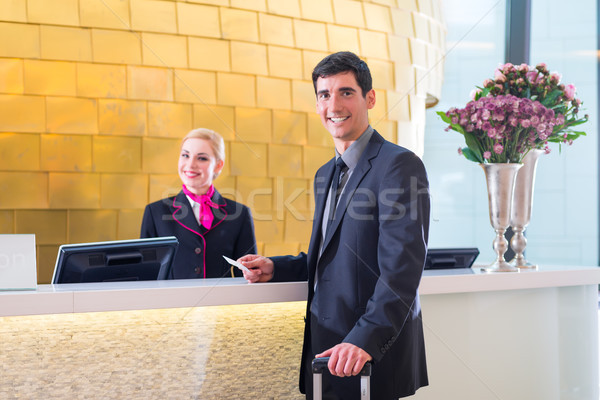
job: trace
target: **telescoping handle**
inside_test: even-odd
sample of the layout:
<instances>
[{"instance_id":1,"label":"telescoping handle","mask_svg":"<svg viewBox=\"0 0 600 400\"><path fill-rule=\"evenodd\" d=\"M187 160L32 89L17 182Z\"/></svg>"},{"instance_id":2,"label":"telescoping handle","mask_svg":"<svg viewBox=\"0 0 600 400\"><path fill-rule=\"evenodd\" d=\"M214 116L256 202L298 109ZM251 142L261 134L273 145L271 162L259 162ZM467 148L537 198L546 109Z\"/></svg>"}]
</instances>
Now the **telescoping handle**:
<instances>
[{"instance_id":1,"label":"telescoping handle","mask_svg":"<svg viewBox=\"0 0 600 400\"><path fill-rule=\"evenodd\" d=\"M322 357L320 358L316 358L312 361L313 383L313 396L314 400L322 400L322 375L323 371L328 371L327 365L329 361L329 357ZM370 362L366 362L359 374L361 377L361 399L366 400L370 400L370 378L372 366Z\"/></svg>"}]
</instances>

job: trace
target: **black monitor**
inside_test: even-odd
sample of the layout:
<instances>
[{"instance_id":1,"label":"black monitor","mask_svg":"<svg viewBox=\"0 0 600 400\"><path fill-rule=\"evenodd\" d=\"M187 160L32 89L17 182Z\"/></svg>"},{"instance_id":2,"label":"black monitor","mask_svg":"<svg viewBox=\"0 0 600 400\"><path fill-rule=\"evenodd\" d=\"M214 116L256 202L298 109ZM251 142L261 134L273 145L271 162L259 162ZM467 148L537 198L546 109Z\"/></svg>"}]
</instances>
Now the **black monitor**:
<instances>
[{"instance_id":1,"label":"black monitor","mask_svg":"<svg viewBox=\"0 0 600 400\"><path fill-rule=\"evenodd\" d=\"M476 248L443 248L434 249L430 248L427 253L425 267L426 270L437 269L470 268L479 254L479 250Z\"/></svg>"},{"instance_id":2,"label":"black monitor","mask_svg":"<svg viewBox=\"0 0 600 400\"><path fill-rule=\"evenodd\" d=\"M52 284L97 282L163 280L169 277L171 265L179 244L176 237L164 237L128 240L63 245L59 248Z\"/></svg>"}]
</instances>

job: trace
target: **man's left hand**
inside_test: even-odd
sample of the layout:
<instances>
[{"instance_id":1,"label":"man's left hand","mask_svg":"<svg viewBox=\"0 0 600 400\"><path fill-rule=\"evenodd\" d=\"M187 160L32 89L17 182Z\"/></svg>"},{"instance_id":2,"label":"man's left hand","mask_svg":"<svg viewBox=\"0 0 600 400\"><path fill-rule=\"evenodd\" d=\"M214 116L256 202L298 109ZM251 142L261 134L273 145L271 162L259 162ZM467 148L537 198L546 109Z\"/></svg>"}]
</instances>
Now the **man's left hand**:
<instances>
[{"instance_id":1,"label":"man's left hand","mask_svg":"<svg viewBox=\"0 0 600 400\"><path fill-rule=\"evenodd\" d=\"M316 358L325 357L330 357L328 364L328 369L332 375L340 377L354 376L360 373L361 370L366 362L372 360L372 357L365 351L359 347L349 343L341 343L315 356Z\"/></svg>"}]
</instances>

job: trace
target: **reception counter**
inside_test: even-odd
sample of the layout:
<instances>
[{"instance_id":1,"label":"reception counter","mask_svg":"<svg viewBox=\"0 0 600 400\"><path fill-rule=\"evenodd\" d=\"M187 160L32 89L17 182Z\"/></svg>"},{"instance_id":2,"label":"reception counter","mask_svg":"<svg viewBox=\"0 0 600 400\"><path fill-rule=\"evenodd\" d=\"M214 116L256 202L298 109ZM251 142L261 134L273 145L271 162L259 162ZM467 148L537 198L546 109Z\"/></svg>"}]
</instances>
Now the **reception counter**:
<instances>
[{"instance_id":1,"label":"reception counter","mask_svg":"<svg viewBox=\"0 0 600 400\"><path fill-rule=\"evenodd\" d=\"M0 292L0 398L98 398L303 399L296 389L307 287L305 282L247 284L242 278L228 279L57 285L40 285L36 291ZM600 267L544 267L537 271L523 271L519 273L485 274L475 269L426 271L420 287L431 386L419 390L414 399L580 399L598 399L598 285L600 281Z\"/></svg>"}]
</instances>

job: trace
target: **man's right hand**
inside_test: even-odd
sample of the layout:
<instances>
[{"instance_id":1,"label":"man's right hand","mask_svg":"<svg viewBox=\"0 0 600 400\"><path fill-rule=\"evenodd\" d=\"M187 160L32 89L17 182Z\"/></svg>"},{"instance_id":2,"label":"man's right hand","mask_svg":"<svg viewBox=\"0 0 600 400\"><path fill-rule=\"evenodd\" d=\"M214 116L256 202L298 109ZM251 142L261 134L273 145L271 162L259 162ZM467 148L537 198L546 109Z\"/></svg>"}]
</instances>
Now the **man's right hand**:
<instances>
[{"instance_id":1,"label":"man's right hand","mask_svg":"<svg viewBox=\"0 0 600 400\"><path fill-rule=\"evenodd\" d=\"M242 257L237 260L248 268L250 272L243 271L244 278L250 283L263 282L268 282L273 278L274 264L272 260L266 257L254 254L249 254Z\"/></svg>"}]
</instances>

